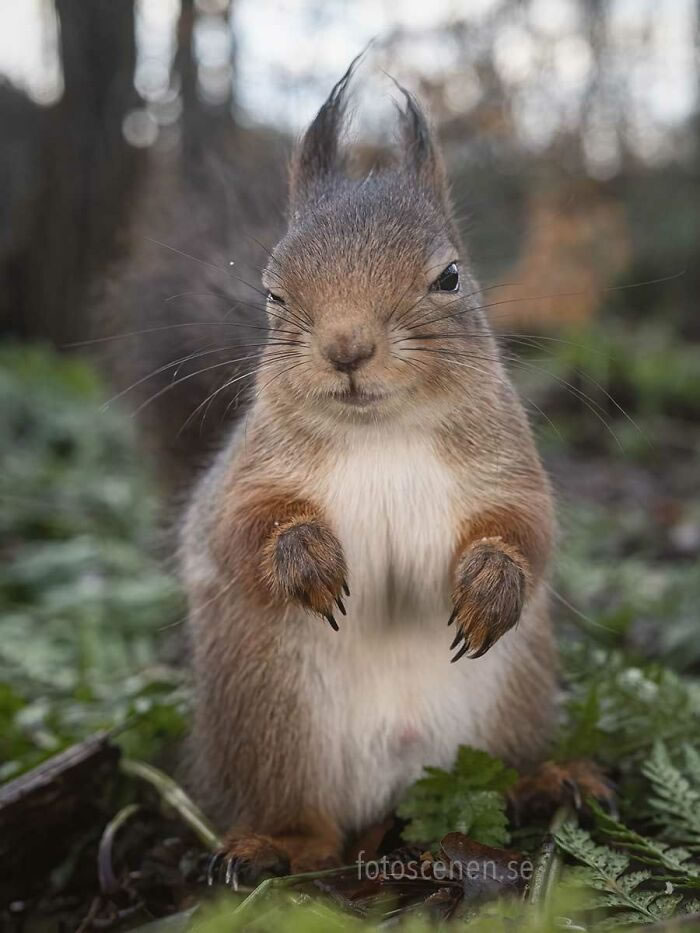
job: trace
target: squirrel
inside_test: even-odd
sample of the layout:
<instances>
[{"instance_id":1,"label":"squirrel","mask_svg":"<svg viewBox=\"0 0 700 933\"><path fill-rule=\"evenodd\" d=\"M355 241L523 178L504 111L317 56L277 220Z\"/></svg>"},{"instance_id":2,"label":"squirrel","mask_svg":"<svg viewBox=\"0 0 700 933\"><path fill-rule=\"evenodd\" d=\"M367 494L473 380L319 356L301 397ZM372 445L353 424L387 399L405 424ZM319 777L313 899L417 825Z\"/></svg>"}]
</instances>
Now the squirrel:
<instances>
[{"instance_id":1,"label":"squirrel","mask_svg":"<svg viewBox=\"0 0 700 933\"><path fill-rule=\"evenodd\" d=\"M95 318L117 320L125 332L104 361L117 387L146 396L138 406L145 438L160 456L160 476L180 514L179 563L189 605L188 629L195 684L195 710L189 745L191 787L225 831L223 853L227 880L334 866L361 831L383 820L426 766L452 767L459 745L480 747L527 773L545 758L554 722L557 659L548 607L548 570L555 529L553 497L520 400L505 370L453 212L444 162L435 136L416 99L401 87L399 154L355 178L340 145L355 60L332 90L291 156L286 227L278 208L286 192L275 152L281 138L236 131L234 171L215 200L199 187L174 197L162 166L142 194L140 224L168 212L168 244L140 235L137 262L121 269ZM244 217L255 230L267 261L260 290L237 276L253 250L237 233ZM213 218L212 205L234 209L224 224ZM235 265L225 241L233 232L238 241ZM564 778L550 769L547 777L555 792Z\"/></svg>"},{"instance_id":2,"label":"squirrel","mask_svg":"<svg viewBox=\"0 0 700 933\"><path fill-rule=\"evenodd\" d=\"M196 695L192 741L199 786L226 825L227 874L313 870L339 864L348 839L385 817L425 766L451 767L459 745L478 746L522 769L541 761L553 728L556 656L547 603L547 574L554 533L553 498L522 405L502 364L453 215L443 158L427 119L414 97L402 88L400 155L395 161L358 179L349 176L340 143L354 62L333 89L301 139L290 166L288 225L263 270L267 322L250 401L189 495L180 536L180 562L187 595Z\"/></svg>"}]
</instances>

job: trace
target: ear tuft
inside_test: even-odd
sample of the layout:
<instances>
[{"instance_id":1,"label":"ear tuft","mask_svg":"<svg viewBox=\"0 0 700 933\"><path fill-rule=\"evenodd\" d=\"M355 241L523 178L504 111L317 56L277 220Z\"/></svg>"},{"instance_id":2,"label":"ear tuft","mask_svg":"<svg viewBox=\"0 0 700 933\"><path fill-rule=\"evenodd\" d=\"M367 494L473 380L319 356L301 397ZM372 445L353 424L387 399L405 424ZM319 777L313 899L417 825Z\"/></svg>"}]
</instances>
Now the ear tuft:
<instances>
[{"instance_id":1,"label":"ear tuft","mask_svg":"<svg viewBox=\"0 0 700 933\"><path fill-rule=\"evenodd\" d=\"M416 179L421 186L432 192L440 204L448 208L449 198L445 168L439 147L426 117L414 96L393 78L389 76L405 99L405 109L399 108L400 130L404 153L404 166Z\"/></svg>"},{"instance_id":2,"label":"ear tuft","mask_svg":"<svg viewBox=\"0 0 700 933\"><path fill-rule=\"evenodd\" d=\"M313 196L314 189L320 187L332 177L342 173L342 160L339 155L339 140L345 118L347 88L357 66L367 50L366 48L353 59L345 73L335 85L314 119L306 131L292 160L290 176L290 201L293 210L302 202Z\"/></svg>"}]
</instances>

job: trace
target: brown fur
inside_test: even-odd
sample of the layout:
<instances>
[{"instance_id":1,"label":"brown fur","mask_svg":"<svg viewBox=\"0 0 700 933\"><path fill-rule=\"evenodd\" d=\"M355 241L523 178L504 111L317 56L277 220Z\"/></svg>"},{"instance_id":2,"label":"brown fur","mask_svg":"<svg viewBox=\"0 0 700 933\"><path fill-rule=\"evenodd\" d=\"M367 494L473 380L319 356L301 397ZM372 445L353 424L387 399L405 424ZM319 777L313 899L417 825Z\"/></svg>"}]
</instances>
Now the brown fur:
<instances>
[{"instance_id":1,"label":"brown fur","mask_svg":"<svg viewBox=\"0 0 700 933\"><path fill-rule=\"evenodd\" d=\"M264 550L263 565L270 586L282 600L291 600L324 615L332 614L336 601L342 605L341 594L346 581L347 571L341 545L333 533L323 521L304 518L298 518L275 528Z\"/></svg>"},{"instance_id":2,"label":"brown fur","mask_svg":"<svg viewBox=\"0 0 700 933\"><path fill-rule=\"evenodd\" d=\"M269 871L276 873L296 873L334 867L340 864L343 840L341 834L332 822L317 815L305 813L286 828L281 827L274 837L243 830L231 830L224 840L224 847L227 854L237 860L256 866L262 865Z\"/></svg>"},{"instance_id":3,"label":"brown fur","mask_svg":"<svg viewBox=\"0 0 700 933\"><path fill-rule=\"evenodd\" d=\"M454 617L458 632L454 646L464 639L463 651L473 658L480 657L504 634L518 622L524 603L529 571L520 552L503 542L500 537L484 538L470 546L462 555L458 565L453 593Z\"/></svg>"},{"instance_id":4,"label":"brown fur","mask_svg":"<svg viewBox=\"0 0 700 933\"><path fill-rule=\"evenodd\" d=\"M531 811L550 811L565 803L574 803L579 809L586 797L591 797L607 805L614 801L614 789L600 768L593 761L582 759L576 759L563 762L546 761L542 763L535 772L521 777L508 793L515 810Z\"/></svg>"},{"instance_id":5,"label":"brown fur","mask_svg":"<svg viewBox=\"0 0 700 933\"><path fill-rule=\"evenodd\" d=\"M197 769L221 820L231 827L226 850L239 861L296 869L324 866L340 857L349 820L325 772L323 754L334 736L318 734L309 684L323 683L329 705L339 701L319 660L334 634L299 605L334 620L334 606L342 610L348 568L338 532L321 505L325 480L378 425L391 437L403 431L433 437L436 456L457 484L454 559L443 571L452 582L460 654L480 656L518 622L518 665L509 667L501 645L494 653L506 666L475 730L475 742L518 765L532 763L545 749L552 720L555 660L544 587L553 529L550 493L523 411L502 367L449 210L449 199L439 151L415 102L409 96L402 119L404 159L399 164L358 182L344 176L337 144L348 73L335 88L306 135L292 164L290 228L271 254L262 282L276 296L268 305L270 331L245 420L210 467L193 496L184 526L182 559L191 607L190 625L197 683L197 700L193 739ZM431 288L442 269L459 259L461 287L457 296ZM395 618L386 631L402 637Z\"/></svg>"}]
</instances>

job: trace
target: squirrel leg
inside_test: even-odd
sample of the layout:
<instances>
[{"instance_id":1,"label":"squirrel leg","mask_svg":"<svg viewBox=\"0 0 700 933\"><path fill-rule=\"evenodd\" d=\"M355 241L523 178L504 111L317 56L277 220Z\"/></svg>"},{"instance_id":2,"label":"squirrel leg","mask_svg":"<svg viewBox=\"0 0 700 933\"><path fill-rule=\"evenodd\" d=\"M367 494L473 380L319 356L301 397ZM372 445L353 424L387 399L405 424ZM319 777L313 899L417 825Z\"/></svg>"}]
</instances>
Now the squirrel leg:
<instances>
[{"instance_id":1,"label":"squirrel leg","mask_svg":"<svg viewBox=\"0 0 700 933\"><path fill-rule=\"evenodd\" d=\"M349 594L346 578L347 571L341 545L332 531L323 520L302 515L277 526L264 548L264 565L269 586L282 601L295 602L324 616L334 630L338 629L334 614L337 608L344 615L346 611L342 597Z\"/></svg>"},{"instance_id":2,"label":"squirrel leg","mask_svg":"<svg viewBox=\"0 0 700 933\"><path fill-rule=\"evenodd\" d=\"M532 773L523 775L510 790L508 797L518 823L523 813L540 815L549 813L562 804L569 802L578 810L584 806L586 798L592 798L615 816L616 810L615 787L601 768L594 761L587 759L574 759L562 762L545 761Z\"/></svg>"},{"instance_id":3,"label":"squirrel leg","mask_svg":"<svg viewBox=\"0 0 700 933\"><path fill-rule=\"evenodd\" d=\"M331 798L329 809L337 808L335 788L324 786L322 753L314 734L312 710L299 669L300 639L312 637L316 621L300 609L320 614L336 629L335 612L345 613L343 597L348 595L343 549L320 508L305 498L267 485L240 483L217 512L209 550L226 584L194 577L190 587L192 644L198 686L193 739L196 755L193 765L202 775L219 815L233 824L222 850L210 865L209 879L235 885L240 881L252 882L262 875L309 871L339 864L343 841L340 829L325 813L324 799Z\"/></svg>"},{"instance_id":4,"label":"squirrel leg","mask_svg":"<svg viewBox=\"0 0 700 933\"><path fill-rule=\"evenodd\" d=\"M218 880L236 889L240 883L254 884L264 876L292 874L322 870L340 865L342 850L342 835L337 827L329 820L317 816L306 820L292 831L266 835L233 829L225 838L223 849L212 858L207 879L211 885Z\"/></svg>"},{"instance_id":5,"label":"squirrel leg","mask_svg":"<svg viewBox=\"0 0 700 933\"><path fill-rule=\"evenodd\" d=\"M469 522L456 557L453 587L453 611L447 625L456 624L457 633L450 649L457 649L453 662L465 656L474 659L483 656L497 640L518 622L526 599L533 586L533 575L541 573L549 543L549 525L517 510L502 509Z\"/></svg>"},{"instance_id":6,"label":"squirrel leg","mask_svg":"<svg viewBox=\"0 0 700 933\"><path fill-rule=\"evenodd\" d=\"M223 510L218 522L213 546L220 563L234 572L253 603L263 606L295 604L322 615L336 631L336 610L345 615L344 597L349 596L346 564L341 544L318 507L306 499L263 486L251 488L234 498L233 511Z\"/></svg>"}]
</instances>

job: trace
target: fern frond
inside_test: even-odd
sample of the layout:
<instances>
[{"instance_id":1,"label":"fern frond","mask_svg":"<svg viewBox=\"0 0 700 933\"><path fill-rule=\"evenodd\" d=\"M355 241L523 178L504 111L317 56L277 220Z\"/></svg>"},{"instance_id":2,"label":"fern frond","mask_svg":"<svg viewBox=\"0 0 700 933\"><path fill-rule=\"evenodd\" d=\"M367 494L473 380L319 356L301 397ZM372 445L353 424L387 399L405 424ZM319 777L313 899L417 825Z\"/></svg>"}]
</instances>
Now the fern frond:
<instances>
[{"instance_id":1,"label":"fern frond","mask_svg":"<svg viewBox=\"0 0 700 933\"><path fill-rule=\"evenodd\" d=\"M509 840L504 791L517 780L517 773L483 751L463 746L459 749L454 768L450 771L432 767L424 768L425 776L417 781L406 793L397 810L399 816L409 821L402 834L406 842L434 843L450 832L461 832L486 845L504 846Z\"/></svg>"},{"instance_id":2,"label":"fern frond","mask_svg":"<svg viewBox=\"0 0 700 933\"><path fill-rule=\"evenodd\" d=\"M609 815L594 801L589 801L589 805L595 814L598 827L616 844L631 852L637 861L662 868L673 874L675 883L681 883L700 887L700 866L692 861L692 853L683 847L673 846L655 839L642 835Z\"/></svg>"},{"instance_id":3,"label":"fern frond","mask_svg":"<svg viewBox=\"0 0 700 933\"><path fill-rule=\"evenodd\" d=\"M642 771L651 783L654 794L647 801L653 809L663 834L688 845L693 848L700 848L700 784L694 786L694 778L697 765L697 753L687 744L683 746L686 763L691 764L688 773L694 777L687 777L673 763L664 742L656 741L650 758L642 765Z\"/></svg>"},{"instance_id":4,"label":"fern frond","mask_svg":"<svg viewBox=\"0 0 700 933\"><path fill-rule=\"evenodd\" d=\"M666 890L649 889L642 886L654 880L651 870L646 869L629 871L630 857L609 847L596 844L589 833L572 823L567 823L555 835L556 842L562 849L586 867L585 871L576 873L577 882L596 891L589 906L615 910L614 923L648 923L666 919L675 912L682 900L682 894L666 893Z\"/></svg>"}]
</instances>

